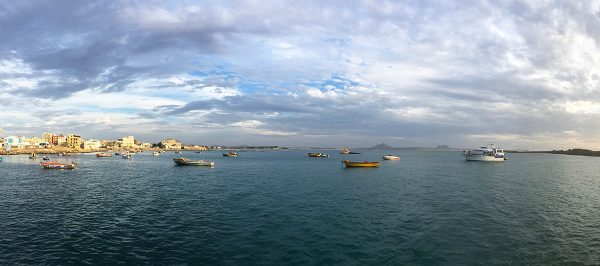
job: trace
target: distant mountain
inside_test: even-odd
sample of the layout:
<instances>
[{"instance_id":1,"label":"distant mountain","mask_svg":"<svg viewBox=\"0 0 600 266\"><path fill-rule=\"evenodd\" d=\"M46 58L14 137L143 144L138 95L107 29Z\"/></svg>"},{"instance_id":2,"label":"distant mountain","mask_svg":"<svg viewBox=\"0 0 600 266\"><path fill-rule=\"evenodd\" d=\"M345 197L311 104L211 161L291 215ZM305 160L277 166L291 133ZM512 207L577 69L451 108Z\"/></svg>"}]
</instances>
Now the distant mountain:
<instances>
[{"instance_id":1,"label":"distant mountain","mask_svg":"<svg viewBox=\"0 0 600 266\"><path fill-rule=\"evenodd\" d=\"M382 143L367 149L391 150L443 150L441 151L458 150L455 148L453 148L447 145L438 145L438 146L434 148L422 147L393 147L388 145L384 143Z\"/></svg>"},{"instance_id":2,"label":"distant mountain","mask_svg":"<svg viewBox=\"0 0 600 266\"><path fill-rule=\"evenodd\" d=\"M372 149L377 149L386 150L397 149L395 148L390 146L384 143L383 143L376 145L371 148Z\"/></svg>"}]
</instances>

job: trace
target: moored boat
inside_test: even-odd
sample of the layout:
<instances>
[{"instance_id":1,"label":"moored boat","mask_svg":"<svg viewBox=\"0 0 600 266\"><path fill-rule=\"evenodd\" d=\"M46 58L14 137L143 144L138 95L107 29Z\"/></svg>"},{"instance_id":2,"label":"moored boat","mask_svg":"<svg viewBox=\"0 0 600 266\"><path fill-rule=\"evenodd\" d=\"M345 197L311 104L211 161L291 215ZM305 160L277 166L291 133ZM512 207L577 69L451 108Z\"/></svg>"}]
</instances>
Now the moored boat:
<instances>
[{"instance_id":1,"label":"moored boat","mask_svg":"<svg viewBox=\"0 0 600 266\"><path fill-rule=\"evenodd\" d=\"M47 161L51 160L50 159L49 157L45 156L44 157L43 155L42 160Z\"/></svg>"},{"instance_id":2,"label":"moored boat","mask_svg":"<svg viewBox=\"0 0 600 266\"><path fill-rule=\"evenodd\" d=\"M320 153L308 153L308 157L316 157L325 158L330 157L326 154Z\"/></svg>"},{"instance_id":3,"label":"moored boat","mask_svg":"<svg viewBox=\"0 0 600 266\"><path fill-rule=\"evenodd\" d=\"M43 169L75 169L75 163L67 164L65 164L57 162L42 162L40 164Z\"/></svg>"},{"instance_id":4,"label":"moored boat","mask_svg":"<svg viewBox=\"0 0 600 266\"><path fill-rule=\"evenodd\" d=\"M125 153L124 151L121 155L122 158L125 159L132 159L132 155L127 151Z\"/></svg>"},{"instance_id":5,"label":"moored boat","mask_svg":"<svg viewBox=\"0 0 600 266\"><path fill-rule=\"evenodd\" d=\"M173 158L175 165L182 166L206 166L213 167L215 164L216 163L212 161L198 160L191 160L186 158L180 157L182 158Z\"/></svg>"},{"instance_id":6,"label":"moored boat","mask_svg":"<svg viewBox=\"0 0 600 266\"><path fill-rule=\"evenodd\" d=\"M349 148L344 147L340 153L341 154L361 154L358 152L353 152L348 149Z\"/></svg>"},{"instance_id":7,"label":"moored boat","mask_svg":"<svg viewBox=\"0 0 600 266\"><path fill-rule=\"evenodd\" d=\"M383 158L385 160L400 160L400 157L392 155L384 155Z\"/></svg>"},{"instance_id":8,"label":"moored boat","mask_svg":"<svg viewBox=\"0 0 600 266\"><path fill-rule=\"evenodd\" d=\"M346 168L372 168L379 167L380 162L371 162L367 161L361 162L354 162L347 160L343 160L345 161L342 161Z\"/></svg>"},{"instance_id":9,"label":"moored boat","mask_svg":"<svg viewBox=\"0 0 600 266\"><path fill-rule=\"evenodd\" d=\"M238 154L235 152L232 151L228 153L223 153L223 156L226 157L238 157Z\"/></svg>"},{"instance_id":10,"label":"moored boat","mask_svg":"<svg viewBox=\"0 0 600 266\"><path fill-rule=\"evenodd\" d=\"M112 154L106 153L96 153L96 157L112 157Z\"/></svg>"},{"instance_id":11,"label":"moored boat","mask_svg":"<svg viewBox=\"0 0 600 266\"><path fill-rule=\"evenodd\" d=\"M159 156L160 154L160 152L155 151L155 153L154 151L152 155L155 156Z\"/></svg>"},{"instance_id":12,"label":"moored boat","mask_svg":"<svg viewBox=\"0 0 600 266\"><path fill-rule=\"evenodd\" d=\"M479 149L472 150L463 152L463 157L464 155L466 161L479 161L498 162L502 162L508 160L503 150L498 148L494 144L490 144L485 147L482 147Z\"/></svg>"}]
</instances>

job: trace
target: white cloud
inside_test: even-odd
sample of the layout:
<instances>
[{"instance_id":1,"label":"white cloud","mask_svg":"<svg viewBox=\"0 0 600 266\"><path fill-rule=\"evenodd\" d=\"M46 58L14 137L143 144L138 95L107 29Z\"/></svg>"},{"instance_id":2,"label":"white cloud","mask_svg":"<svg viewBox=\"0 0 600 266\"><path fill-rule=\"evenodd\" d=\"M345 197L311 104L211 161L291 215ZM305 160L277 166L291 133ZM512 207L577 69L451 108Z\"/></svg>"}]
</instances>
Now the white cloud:
<instances>
[{"instance_id":1,"label":"white cloud","mask_svg":"<svg viewBox=\"0 0 600 266\"><path fill-rule=\"evenodd\" d=\"M403 2L389 1L327 2L233 1L200 6L184 2L140 4L123 1L118 9L82 2L69 9L48 1L27 8L13 3L1 26L0 52L0 98L3 108L0 117L17 117L3 125L7 133L43 131L48 127L82 131L86 124L112 132L144 132L131 124L143 123L151 132L179 128L212 136L218 142L226 142L224 131L234 127L248 136L289 136L290 144L314 143L318 132L324 141L351 141L363 144L358 136L373 136L407 145L441 141L470 144L492 138L516 145L536 147L564 144L594 146L600 127L590 123L600 112L600 31L596 13L600 5L593 1L570 2L534 1L492 2ZM5 25L21 25L32 30L25 32ZM174 116L168 111L188 106Z\"/></svg>"}]
</instances>

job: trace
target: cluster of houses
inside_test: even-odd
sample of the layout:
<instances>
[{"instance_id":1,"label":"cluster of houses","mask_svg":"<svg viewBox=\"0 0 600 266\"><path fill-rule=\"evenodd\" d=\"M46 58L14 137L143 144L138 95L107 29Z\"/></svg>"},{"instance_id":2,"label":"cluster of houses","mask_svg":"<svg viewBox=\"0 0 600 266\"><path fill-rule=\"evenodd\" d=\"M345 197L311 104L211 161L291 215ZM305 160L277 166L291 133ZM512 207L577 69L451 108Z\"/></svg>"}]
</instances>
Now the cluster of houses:
<instances>
[{"instance_id":1,"label":"cluster of houses","mask_svg":"<svg viewBox=\"0 0 600 266\"><path fill-rule=\"evenodd\" d=\"M204 150L208 148L204 146L188 146L175 139L166 139L156 144L138 141L132 136L127 136L117 140L109 140L83 139L80 135L74 134L63 135L46 132L39 137L33 137L29 138L22 136L8 136L0 139L0 150L9 151L17 149L32 149L43 148L64 147L79 150L121 149L141 149L158 148L171 150L182 149Z\"/></svg>"}]
</instances>

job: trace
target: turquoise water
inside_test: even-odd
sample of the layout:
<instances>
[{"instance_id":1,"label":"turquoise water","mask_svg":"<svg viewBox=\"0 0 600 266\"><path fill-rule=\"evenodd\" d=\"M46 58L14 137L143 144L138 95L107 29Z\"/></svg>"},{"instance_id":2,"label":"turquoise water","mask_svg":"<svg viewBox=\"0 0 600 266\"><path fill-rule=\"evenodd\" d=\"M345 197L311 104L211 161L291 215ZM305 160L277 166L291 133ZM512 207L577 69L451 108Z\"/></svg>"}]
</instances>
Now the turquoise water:
<instances>
[{"instance_id":1,"label":"turquoise water","mask_svg":"<svg viewBox=\"0 0 600 266\"><path fill-rule=\"evenodd\" d=\"M307 151L271 151L267 152L241 152L239 158L223 158L219 152L183 153L184 157L216 160L216 168L174 166L169 152L157 157L148 154L135 156L132 161L119 158L99 158L89 155L54 158L78 161L80 167L75 170L44 170L25 156L6 156L0 166L0 264L113 264L117 263L274 265L301 264L389 265L410 264L600 264L600 158L542 154L510 154L511 161L500 163L463 162L459 152L434 152L402 151L397 153L403 160L382 162L379 169L343 169L341 159L379 160L384 151L367 151L359 155L341 155L328 151L332 158L306 158Z\"/></svg>"}]
</instances>

